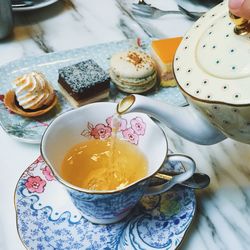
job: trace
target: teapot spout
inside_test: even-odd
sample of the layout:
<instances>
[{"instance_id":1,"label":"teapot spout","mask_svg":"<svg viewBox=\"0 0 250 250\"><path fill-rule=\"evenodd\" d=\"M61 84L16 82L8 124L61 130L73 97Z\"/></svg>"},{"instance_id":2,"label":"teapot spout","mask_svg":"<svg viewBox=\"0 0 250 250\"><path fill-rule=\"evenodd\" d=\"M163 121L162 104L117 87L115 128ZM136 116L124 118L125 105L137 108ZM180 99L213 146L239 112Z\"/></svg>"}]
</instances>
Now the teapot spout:
<instances>
[{"instance_id":1,"label":"teapot spout","mask_svg":"<svg viewBox=\"0 0 250 250\"><path fill-rule=\"evenodd\" d=\"M220 142L226 138L224 134L223 134L210 123L207 119L203 117L196 111L190 106L182 107L178 107L166 104L141 95L131 95L126 97L119 102L117 106L117 113L121 114L129 112L141 112L145 113L154 118L160 121L176 133L182 137L188 140L198 144L205 145L211 145Z\"/></svg>"}]
</instances>

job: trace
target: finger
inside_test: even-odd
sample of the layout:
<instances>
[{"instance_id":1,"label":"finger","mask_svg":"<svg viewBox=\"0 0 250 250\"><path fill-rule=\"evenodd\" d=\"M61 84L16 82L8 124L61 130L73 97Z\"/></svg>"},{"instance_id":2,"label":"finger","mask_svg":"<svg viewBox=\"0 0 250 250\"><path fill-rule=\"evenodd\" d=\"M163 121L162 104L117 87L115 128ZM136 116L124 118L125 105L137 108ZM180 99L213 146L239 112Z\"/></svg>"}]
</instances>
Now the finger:
<instances>
[{"instance_id":1,"label":"finger","mask_svg":"<svg viewBox=\"0 0 250 250\"><path fill-rule=\"evenodd\" d=\"M250 20L250 0L229 0L229 8L232 13L237 16L245 18Z\"/></svg>"}]
</instances>

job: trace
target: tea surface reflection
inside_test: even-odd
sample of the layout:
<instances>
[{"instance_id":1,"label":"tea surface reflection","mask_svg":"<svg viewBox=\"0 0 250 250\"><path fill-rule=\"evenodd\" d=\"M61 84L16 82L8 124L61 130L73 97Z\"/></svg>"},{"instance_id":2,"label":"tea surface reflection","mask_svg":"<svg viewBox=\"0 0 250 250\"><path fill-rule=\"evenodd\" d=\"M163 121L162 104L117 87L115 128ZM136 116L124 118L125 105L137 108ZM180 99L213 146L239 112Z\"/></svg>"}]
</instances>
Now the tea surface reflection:
<instances>
[{"instance_id":1,"label":"tea surface reflection","mask_svg":"<svg viewBox=\"0 0 250 250\"><path fill-rule=\"evenodd\" d=\"M61 167L61 174L64 179L75 186L91 190L115 190L120 189L146 176L148 172L148 163L146 158L143 153L139 151L138 147L124 140L121 140L115 137L111 137L105 140L97 140L93 139L85 141L72 147L66 154Z\"/></svg>"}]
</instances>

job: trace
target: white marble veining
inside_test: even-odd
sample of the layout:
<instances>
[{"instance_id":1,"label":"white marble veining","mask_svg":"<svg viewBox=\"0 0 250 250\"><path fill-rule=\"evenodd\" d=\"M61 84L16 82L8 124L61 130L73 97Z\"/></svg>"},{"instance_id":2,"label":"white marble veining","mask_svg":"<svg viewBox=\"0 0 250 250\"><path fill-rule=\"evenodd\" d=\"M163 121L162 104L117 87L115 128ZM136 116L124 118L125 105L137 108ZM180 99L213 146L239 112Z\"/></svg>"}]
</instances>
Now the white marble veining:
<instances>
[{"instance_id":1,"label":"white marble veining","mask_svg":"<svg viewBox=\"0 0 250 250\"><path fill-rule=\"evenodd\" d=\"M14 13L15 25L13 36L0 42L0 64L4 64L13 60L26 56L40 55L46 53L91 45L93 44L135 37L170 37L185 34L193 22L182 15L171 15L154 20L145 20L133 17L130 13L128 6L129 1L107 0L103 1L93 0L59 0L58 2L45 8L33 11ZM191 226L179 249L186 250L240 250L249 249L250 239L250 146L228 139L216 145L210 146L199 146L180 138L170 130L168 134L170 147L173 151L187 154L195 159L199 171L207 173L211 178L211 183L208 188L197 192L197 213ZM18 142L10 137L0 128L0 190L0 250L21 250L25 249L18 237L16 229L13 197L15 186L20 176L27 166L35 160L39 154L39 146ZM175 0L155 0L154 4L167 9L177 9ZM188 0L184 1L179 0L176 2L185 4L191 8L203 10L207 8L198 4L192 5ZM203 2L195 0L196 4Z\"/></svg>"}]
</instances>

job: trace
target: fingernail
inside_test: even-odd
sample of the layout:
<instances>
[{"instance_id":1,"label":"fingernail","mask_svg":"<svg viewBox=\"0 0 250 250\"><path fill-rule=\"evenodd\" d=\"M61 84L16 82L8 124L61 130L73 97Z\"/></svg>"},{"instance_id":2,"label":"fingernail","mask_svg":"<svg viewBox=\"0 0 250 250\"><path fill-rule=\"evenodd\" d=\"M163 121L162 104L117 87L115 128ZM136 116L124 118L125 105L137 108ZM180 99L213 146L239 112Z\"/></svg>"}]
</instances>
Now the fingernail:
<instances>
[{"instance_id":1,"label":"fingernail","mask_svg":"<svg viewBox=\"0 0 250 250\"><path fill-rule=\"evenodd\" d=\"M229 8L234 9L239 9L242 5L245 0L229 0Z\"/></svg>"}]
</instances>

